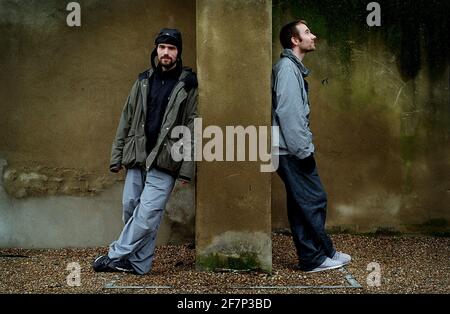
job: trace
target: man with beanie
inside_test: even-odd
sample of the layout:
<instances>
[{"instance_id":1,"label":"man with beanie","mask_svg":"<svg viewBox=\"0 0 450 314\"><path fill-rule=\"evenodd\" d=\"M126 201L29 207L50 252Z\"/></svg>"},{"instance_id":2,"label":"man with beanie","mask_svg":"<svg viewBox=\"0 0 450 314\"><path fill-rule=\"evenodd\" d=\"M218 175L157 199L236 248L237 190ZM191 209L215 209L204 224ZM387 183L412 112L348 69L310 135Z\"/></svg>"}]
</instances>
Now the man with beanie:
<instances>
[{"instance_id":1,"label":"man with beanie","mask_svg":"<svg viewBox=\"0 0 450 314\"><path fill-rule=\"evenodd\" d=\"M281 59L274 65L272 75L272 109L273 125L280 128L278 143L279 161L278 173L285 185L287 196L287 203L288 217L294 242L299 260L299 269L308 272L315 272L338 268L343 266L351 261L351 257L344 253L336 251L330 238L325 231L327 197L319 177L314 157L314 146L312 142L312 135L309 125L310 104L308 94L308 83L305 79L309 72L302 62L306 54L315 50L315 43L316 37L308 28L305 21L299 20L283 26L280 33L280 40L284 49L281 55Z\"/></svg>"},{"instance_id":2,"label":"man with beanie","mask_svg":"<svg viewBox=\"0 0 450 314\"><path fill-rule=\"evenodd\" d=\"M185 183L193 179L195 168L193 159L177 161L172 158L172 146L180 139L171 137L171 130L177 126L186 126L193 132L194 119L196 115L198 94L196 74L190 69L182 66L182 35L177 29L163 28L155 38L155 47L151 55L151 68L141 73L133 85L125 103L112 147L110 171L117 173L125 166L126 174L123 196L123 217L124 227L118 239L110 245L108 254L96 258L92 265L95 272L126 272L143 275L151 270L158 230L165 206L177 179ZM190 152L194 151L193 140L187 141L183 137L183 145L191 145Z\"/></svg>"}]
</instances>

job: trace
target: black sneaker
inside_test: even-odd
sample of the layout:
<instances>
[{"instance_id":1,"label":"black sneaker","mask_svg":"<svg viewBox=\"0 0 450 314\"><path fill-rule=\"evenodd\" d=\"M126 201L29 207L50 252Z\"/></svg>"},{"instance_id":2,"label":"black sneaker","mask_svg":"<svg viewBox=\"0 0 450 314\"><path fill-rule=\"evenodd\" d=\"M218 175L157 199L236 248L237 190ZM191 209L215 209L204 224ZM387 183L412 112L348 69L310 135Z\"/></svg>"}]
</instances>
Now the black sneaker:
<instances>
[{"instance_id":1,"label":"black sneaker","mask_svg":"<svg viewBox=\"0 0 450 314\"><path fill-rule=\"evenodd\" d=\"M92 264L93 270L97 272L123 272L137 274L137 273L134 269L131 264L128 260L111 260L107 255L103 255L96 258Z\"/></svg>"},{"instance_id":2,"label":"black sneaker","mask_svg":"<svg viewBox=\"0 0 450 314\"><path fill-rule=\"evenodd\" d=\"M137 273L134 269L131 264L128 260L118 260L110 263L109 267L113 269L113 271L130 273L137 274Z\"/></svg>"},{"instance_id":3,"label":"black sneaker","mask_svg":"<svg viewBox=\"0 0 450 314\"><path fill-rule=\"evenodd\" d=\"M113 270L110 266L111 260L107 255L103 255L98 257L93 261L92 266L94 271L97 272L112 272Z\"/></svg>"}]
</instances>

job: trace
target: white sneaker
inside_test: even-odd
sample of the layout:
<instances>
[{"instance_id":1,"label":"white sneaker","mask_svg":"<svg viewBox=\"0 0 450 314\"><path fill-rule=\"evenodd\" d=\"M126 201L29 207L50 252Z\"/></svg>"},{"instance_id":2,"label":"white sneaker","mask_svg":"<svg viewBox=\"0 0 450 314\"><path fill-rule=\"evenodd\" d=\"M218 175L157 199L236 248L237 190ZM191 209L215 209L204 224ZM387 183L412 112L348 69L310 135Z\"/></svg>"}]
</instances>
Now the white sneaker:
<instances>
[{"instance_id":1,"label":"white sneaker","mask_svg":"<svg viewBox=\"0 0 450 314\"><path fill-rule=\"evenodd\" d=\"M342 252L336 251L333 257L332 256L332 260L341 261L345 265L351 262L351 256Z\"/></svg>"},{"instance_id":2,"label":"white sneaker","mask_svg":"<svg viewBox=\"0 0 450 314\"><path fill-rule=\"evenodd\" d=\"M344 263L340 261L331 259L327 257L323 263L317 267L310 271L306 271L309 273L312 273L322 271L334 269L344 266Z\"/></svg>"}]
</instances>

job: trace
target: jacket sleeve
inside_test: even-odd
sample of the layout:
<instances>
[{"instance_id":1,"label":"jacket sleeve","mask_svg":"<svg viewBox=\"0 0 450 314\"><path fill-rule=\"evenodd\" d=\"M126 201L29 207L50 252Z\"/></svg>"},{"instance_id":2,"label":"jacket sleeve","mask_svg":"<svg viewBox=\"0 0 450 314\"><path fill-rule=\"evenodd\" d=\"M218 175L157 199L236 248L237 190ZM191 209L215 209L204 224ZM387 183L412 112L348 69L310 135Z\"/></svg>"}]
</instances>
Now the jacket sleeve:
<instances>
[{"instance_id":1,"label":"jacket sleeve","mask_svg":"<svg viewBox=\"0 0 450 314\"><path fill-rule=\"evenodd\" d=\"M277 106L275 112L278 122L289 152L301 159L308 157L309 153L308 149L312 143L312 134L309 129L307 116L307 101L303 96L302 89L304 86L299 81L292 67L288 65L282 65L279 69L274 78L274 90L276 94L276 102Z\"/></svg>"},{"instance_id":2,"label":"jacket sleeve","mask_svg":"<svg viewBox=\"0 0 450 314\"><path fill-rule=\"evenodd\" d=\"M195 172L194 149L195 151L194 120L198 115L197 111L198 97L198 88L193 88L189 93L186 105L186 120L185 125L189 128L191 135L189 144L191 148L191 161L183 160L179 173L179 178L185 180L190 181L194 178Z\"/></svg>"},{"instance_id":3,"label":"jacket sleeve","mask_svg":"<svg viewBox=\"0 0 450 314\"><path fill-rule=\"evenodd\" d=\"M123 150L125 139L128 135L130 129L136 103L139 83L139 80L135 80L137 81L134 83L128 96L122 111L118 127L117 128L115 138L112 144L111 156L110 163L110 167L114 165L121 165L122 163Z\"/></svg>"}]
</instances>

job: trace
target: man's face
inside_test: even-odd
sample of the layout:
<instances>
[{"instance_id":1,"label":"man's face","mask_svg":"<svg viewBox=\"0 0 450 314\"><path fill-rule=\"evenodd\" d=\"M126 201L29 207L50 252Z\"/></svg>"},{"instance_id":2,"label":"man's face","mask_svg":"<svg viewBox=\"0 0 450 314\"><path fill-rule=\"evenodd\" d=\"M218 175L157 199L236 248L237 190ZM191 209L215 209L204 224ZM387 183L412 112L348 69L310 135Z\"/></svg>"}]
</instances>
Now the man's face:
<instances>
[{"instance_id":1,"label":"man's face","mask_svg":"<svg viewBox=\"0 0 450 314\"><path fill-rule=\"evenodd\" d=\"M296 26L301 38L301 41L297 39L295 39L300 49L300 51L305 52L310 52L315 50L316 49L315 45L315 41L317 37L313 34L305 24L300 23Z\"/></svg>"},{"instance_id":2,"label":"man's face","mask_svg":"<svg viewBox=\"0 0 450 314\"><path fill-rule=\"evenodd\" d=\"M173 67L173 66L176 62L178 53L178 50L176 46L169 44L158 44L157 49L157 54L159 63L165 68L169 69Z\"/></svg>"}]
</instances>

